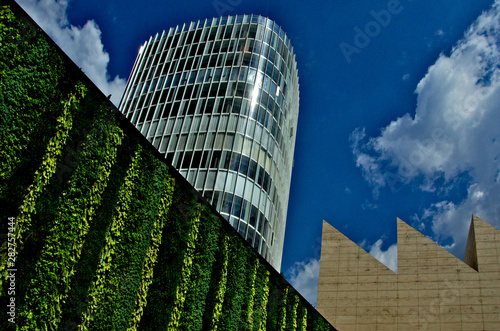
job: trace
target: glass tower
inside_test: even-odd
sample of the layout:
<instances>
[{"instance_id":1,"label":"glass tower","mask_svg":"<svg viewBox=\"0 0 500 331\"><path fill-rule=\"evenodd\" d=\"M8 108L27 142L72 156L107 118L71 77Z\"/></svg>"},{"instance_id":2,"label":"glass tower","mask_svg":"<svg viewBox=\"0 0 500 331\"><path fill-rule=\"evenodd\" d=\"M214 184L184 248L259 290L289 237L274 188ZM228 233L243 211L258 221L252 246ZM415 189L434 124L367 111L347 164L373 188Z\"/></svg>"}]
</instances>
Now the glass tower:
<instances>
[{"instance_id":1,"label":"glass tower","mask_svg":"<svg viewBox=\"0 0 500 331\"><path fill-rule=\"evenodd\" d=\"M240 15L202 20L173 28L152 37L141 46L119 108L136 127L195 188L202 193L244 238L279 271L281 263L299 106L299 90L297 66L289 38L277 24L267 18L256 15Z\"/></svg>"}]
</instances>

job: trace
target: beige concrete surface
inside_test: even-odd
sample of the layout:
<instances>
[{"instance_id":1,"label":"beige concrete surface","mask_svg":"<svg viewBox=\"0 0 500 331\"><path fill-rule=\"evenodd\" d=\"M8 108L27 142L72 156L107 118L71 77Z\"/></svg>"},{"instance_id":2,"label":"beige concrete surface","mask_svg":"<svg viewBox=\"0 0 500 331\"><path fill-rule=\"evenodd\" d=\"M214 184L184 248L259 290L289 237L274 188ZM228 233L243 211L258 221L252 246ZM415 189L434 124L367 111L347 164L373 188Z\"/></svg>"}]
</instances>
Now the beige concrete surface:
<instances>
[{"instance_id":1,"label":"beige concrete surface","mask_svg":"<svg viewBox=\"0 0 500 331\"><path fill-rule=\"evenodd\" d=\"M323 222L323 228L317 309L339 331L350 330L500 330L500 231L473 215L463 262L401 220L397 219L398 243L398 274L394 273L364 250L326 222Z\"/></svg>"}]
</instances>

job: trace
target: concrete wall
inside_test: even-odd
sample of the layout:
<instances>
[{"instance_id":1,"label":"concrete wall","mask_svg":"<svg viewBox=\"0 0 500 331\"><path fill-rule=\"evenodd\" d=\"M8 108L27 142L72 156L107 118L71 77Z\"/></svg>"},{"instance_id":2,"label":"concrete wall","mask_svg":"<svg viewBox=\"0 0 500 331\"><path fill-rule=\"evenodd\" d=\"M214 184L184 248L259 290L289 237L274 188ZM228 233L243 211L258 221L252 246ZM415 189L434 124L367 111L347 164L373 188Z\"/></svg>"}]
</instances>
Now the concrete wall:
<instances>
[{"instance_id":1,"label":"concrete wall","mask_svg":"<svg viewBox=\"0 0 500 331\"><path fill-rule=\"evenodd\" d=\"M496 229L477 217L472 216L464 263L401 220L397 219L398 241L398 274L394 273L353 242L327 223L323 222L323 232L317 307L318 311L335 327L341 330L500 330L500 231Z\"/></svg>"}]
</instances>

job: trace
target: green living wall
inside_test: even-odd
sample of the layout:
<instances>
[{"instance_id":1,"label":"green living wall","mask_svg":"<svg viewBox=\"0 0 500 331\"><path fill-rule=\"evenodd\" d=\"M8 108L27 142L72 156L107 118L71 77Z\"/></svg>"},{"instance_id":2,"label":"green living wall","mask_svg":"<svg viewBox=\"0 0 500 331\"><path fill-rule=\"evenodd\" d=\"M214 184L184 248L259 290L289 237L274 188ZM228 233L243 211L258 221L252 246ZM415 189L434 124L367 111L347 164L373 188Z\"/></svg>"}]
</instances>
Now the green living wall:
<instances>
[{"instance_id":1,"label":"green living wall","mask_svg":"<svg viewBox=\"0 0 500 331\"><path fill-rule=\"evenodd\" d=\"M331 326L201 198L186 181L164 163L160 156L80 71L32 22L16 4L3 2L0 12L0 204L1 233L0 268L0 304L8 310L0 319L0 329L42 330L334 330Z\"/></svg>"}]
</instances>

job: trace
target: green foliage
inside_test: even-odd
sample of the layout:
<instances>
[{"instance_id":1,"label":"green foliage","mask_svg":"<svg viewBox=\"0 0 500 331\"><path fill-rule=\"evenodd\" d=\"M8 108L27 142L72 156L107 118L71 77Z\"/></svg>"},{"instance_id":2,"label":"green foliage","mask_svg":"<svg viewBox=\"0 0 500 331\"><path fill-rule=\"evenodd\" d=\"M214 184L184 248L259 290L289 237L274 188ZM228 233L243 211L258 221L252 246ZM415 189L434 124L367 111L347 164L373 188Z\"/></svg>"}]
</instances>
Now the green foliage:
<instances>
[{"instance_id":1,"label":"green foliage","mask_svg":"<svg viewBox=\"0 0 500 331\"><path fill-rule=\"evenodd\" d=\"M83 315L82 327L87 328L91 321L100 310L98 308L104 303L109 288L105 286L107 276L113 268L112 265L115 249L120 246L123 232L130 208L130 204L134 187L137 183L139 175L139 169L138 165L140 160L141 149L138 149L135 153L128 171L121 188L118 193L118 200L115 206L115 213L111 223L111 227L108 231L105 240L106 244L101 253L99 261L99 268L97 272L96 279L89 293L90 303L86 311Z\"/></svg>"},{"instance_id":2,"label":"green foliage","mask_svg":"<svg viewBox=\"0 0 500 331\"><path fill-rule=\"evenodd\" d=\"M39 167L36 171L34 176L33 183L28 187L27 192L19 209L20 212L16 219L15 231L16 235L17 245L23 245L23 234L31 228L31 220L32 216L35 212L35 204L39 198L50 179L55 172L56 168L56 164L61 154L70 130L72 126L71 108L77 106L80 98L84 97L86 88L80 83L76 86L75 90L64 103L62 115L57 118L57 124L55 136L51 138L47 145L45 154ZM6 243L3 244L0 268L1 281L3 279L7 268L7 264Z\"/></svg>"},{"instance_id":3,"label":"green foliage","mask_svg":"<svg viewBox=\"0 0 500 331\"><path fill-rule=\"evenodd\" d=\"M253 329L254 318L254 303L255 305L254 299L255 301L256 287L255 289L258 268L260 263L258 259L255 259L255 266L253 271L251 274L249 285L250 289L250 295L247 295L246 299L247 299L246 305L247 309L246 310L246 327L251 330Z\"/></svg>"},{"instance_id":4,"label":"green foliage","mask_svg":"<svg viewBox=\"0 0 500 331\"><path fill-rule=\"evenodd\" d=\"M290 316L290 317L287 322L287 330L296 330L298 326L297 322L298 314L299 302L300 302L299 298L295 293L293 296L293 300L290 300L288 309L289 309L288 315Z\"/></svg>"},{"instance_id":5,"label":"green foliage","mask_svg":"<svg viewBox=\"0 0 500 331\"><path fill-rule=\"evenodd\" d=\"M101 196L106 186L108 177L116 156L117 148L121 141L121 132L118 128L110 126L105 140L92 142L82 153L84 159L76 171L68 190L62 193L57 216L52 225L53 230L49 237L38 261L35 266L36 276L31 279L30 287L25 298L27 310L19 314L21 319L26 323L22 329L28 330L48 328L55 328L59 323L61 316L61 305L64 301L68 290L69 279L73 275L75 262L79 259L84 240L88 230L89 221L94 217L94 212L100 203Z\"/></svg>"},{"instance_id":6,"label":"green foliage","mask_svg":"<svg viewBox=\"0 0 500 331\"><path fill-rule=\"evenodd\" d=\"M8 7L0 7L0 190L1 218L16 216L17 267L22 277L16 278L16 321L19 330L305 330L334 330L310 305L301 299L269 265L262 262L255 251L197 195L189 184L153 154L152 149L138 132L128 130L116 120L113 108L102 94L84 83L86 79L25 19L18 18ZM1 278L0 304L5 305L8 300L4 271ZM2 243L0 272L6 270L6 245ZM10 326L2 318L0 330Z\"/></svg>"},{"instance_id":7,"label":"green foliage","mask_svg":"<svg viewBox=\"0 0 500 331\"><path fill-rule=\"evenodd\" d=\"M158 255L158 261L153 271L154 275L159 275L154 277L148 291L148 303L144 310L143 316L139 325L138 329L149 330L166 329L170 320L171 313L173 309L176 298L177 288L179 284L186 247L188 235L191 228L190 221L194 213L194 207L196 204L196 199L192 192L182 187L178 181L176 181L171 205L165 223L162 240Z\"/></svg>"},{"instance_id":8,"label":"green foliage","mask_svg":"<svg viewBox=\"0 0 500 331\"><path fill-rule=\"evenodd\" d=\"M226 289L228 268L229 240L228 236L224 235L222 243L222 268L219 282L217 285L217 290L215 294L215 303L212 314L210 317L210 329L216 331L218 327L220 318L222 311L222 306L224 299Z\"/></svg>"},{"instance_id":9,"label":"green foliage","mask_svg":"<svg viewBox=\"0 0 500 331\"><path fill-rule=\"evenodd\" d=\"M262 295L261 303L260 306L261 316L260 321L258 325L258 331L262 331L266 330L267 318L267 309L269 297L269 274L270 274L268 270L266 270L264 276L263 287L261 291Z\"/></svg>"},{"instance_id":10,"label":"green foliage","mask_svg":"<svg viewBox=\"0 0 500 331\"><path fill-rule=\"evenodd\" d=\"M189 287L190 287L190 280L193 269L193 260L199 231L200 217L199 210L196 210L194 217L191 220L191 227L187 242L187 247L182 266L180 283L177 289L175 298L176 298L168 326L167 330L176 330L180 328L180 322L182 313L184 309L184 305Z\"/></svg>"},{"instance_id":11,"label":"green foliage","mask_svg":"<svg viewBox=\"0 0 500 331\"><path fill-rule=\"evenodd\" d=\"M19 244L22 245L23 241L23 233L30 229L31 223L31 216L34 212L35 203L52 176L55 172L57 162L72 126L71 107L78 106L79 99L84 97L86 87L80 83L75 88L76 92L71 94L68 99L63 104L63 114L57 118L56 134L48 143L45 154L42 160L40 168L35 173L33 183L29 188L22 205L20 208L20 213L17 218L16 229L16 236Z\"/></svg>"},{"instance_id":12,"label":"green foliage","mask_svg":"<svg viewBox=\"0 0 500 331\"><path fill-rule=\"evenodd\" d=\"M301 314L298 325L298 329L301 331L306 331L307 329L307 310L304 306L300 307Z\"/></svg>"},{"instance_id":13,"label":"green foliage","mask_svg":"<svg viewBox=\"0 0 500 331\"><path fill-rule=\"evenodd\" d=\"M111 225L115 211L118 202L119 192L125 179L134 155L134 151L130 143L130 139L125 138L123 142L116 161L111 171L107 186L102 198L102 202L89 225L89 230L82 249L81 257L75 266L75 274L71 279L70 290L68 294L68 298L63 307L63 313L62 322L66 329L73 329L82 322L82 315L86 310L91 300L89 293L97 273L101 254L106 244L106 236Z\"/></svg>"},{"instance_id":14,"label":"green foliage","mask_svg":"<svg viewBox=\"0 0 500 331\"><path fill-rule=\"evenodd\" d=\"M54 136L57 124L56 119L63 111L61 102L71 91L76 83L75 76L63 83L58 79L66 72L64 65L59 56L54 56L56 52L27 20L22 20L15 16L8 6L0 7L0 169L0 200L5 208L0 212L1 216L13 216L15 210L26 193L26 189L32 182L34 172L39 166L49 138Z\"/></svg>"},{"instance_id":15,"label":"green foliage","mask_svg":"<svg viewBox=\"0 0 500 331\"><path fill-rule=\"evenodd\" d=\"M216 258L216 254L220 249L218 244L220 233L220 219L216 218L207 206L199 206L200 216L199 232L196 247L193 258L192 271L189 288L186 297L186 301L183 309L191 314L184 314L181 323L182 329L191 330L202 330L203 324L203 317L206 306L206 298L210 289L210 282Z\"/></svg>"},{"instance_id":16,"label":"green foliage","mask_svg":"<svg viewBox=\"0 0 500 331\"><path fill-rule=\"evenodd\" d=\"M141 280L141 286L138 292L135 303L135 308L130 321L128 330L136 330L141 319L144 308L147 302L147 296L149 287L153 279L153 269L157 261L159 248L161 244L161 241L164 224L164 220L170 207L172 200L174 181L172 178L168 177L165 181L164 185L164 189L159 207L158 216L157 216L151 233L152 243L148 248L145 265L143 269Z\"/></svg>"},{"instance_id":17,"label":"green foliage","mask_svg":"<svg viewBox=\"0 0 500 331\"><path fill-rule=\"evenodd\" d=\"M242 308L244 303L245 285L246 277L249 271L247 263L247 256L249 252L243 245L241 238L231 235L229 243L230 247L229 251L228 274L226 288L225 299L223 303L222 312L219 323L222 330L236 330L243 326L246 321L241 319L242 314Z\"/></svg>"},{"instance_id":18,"label":"green foliage","mask_svg":"<svg viewBox=\"0 0 500 331\"><path fill-rule=\"evenodd\" d=\"M284 296L283 300L281 304L280 315L279 322L280 330L284 331L286 327L287 311L287 307L288 295L289 289L287 288L285 288Z\"/></svg>"}]
</instances>

